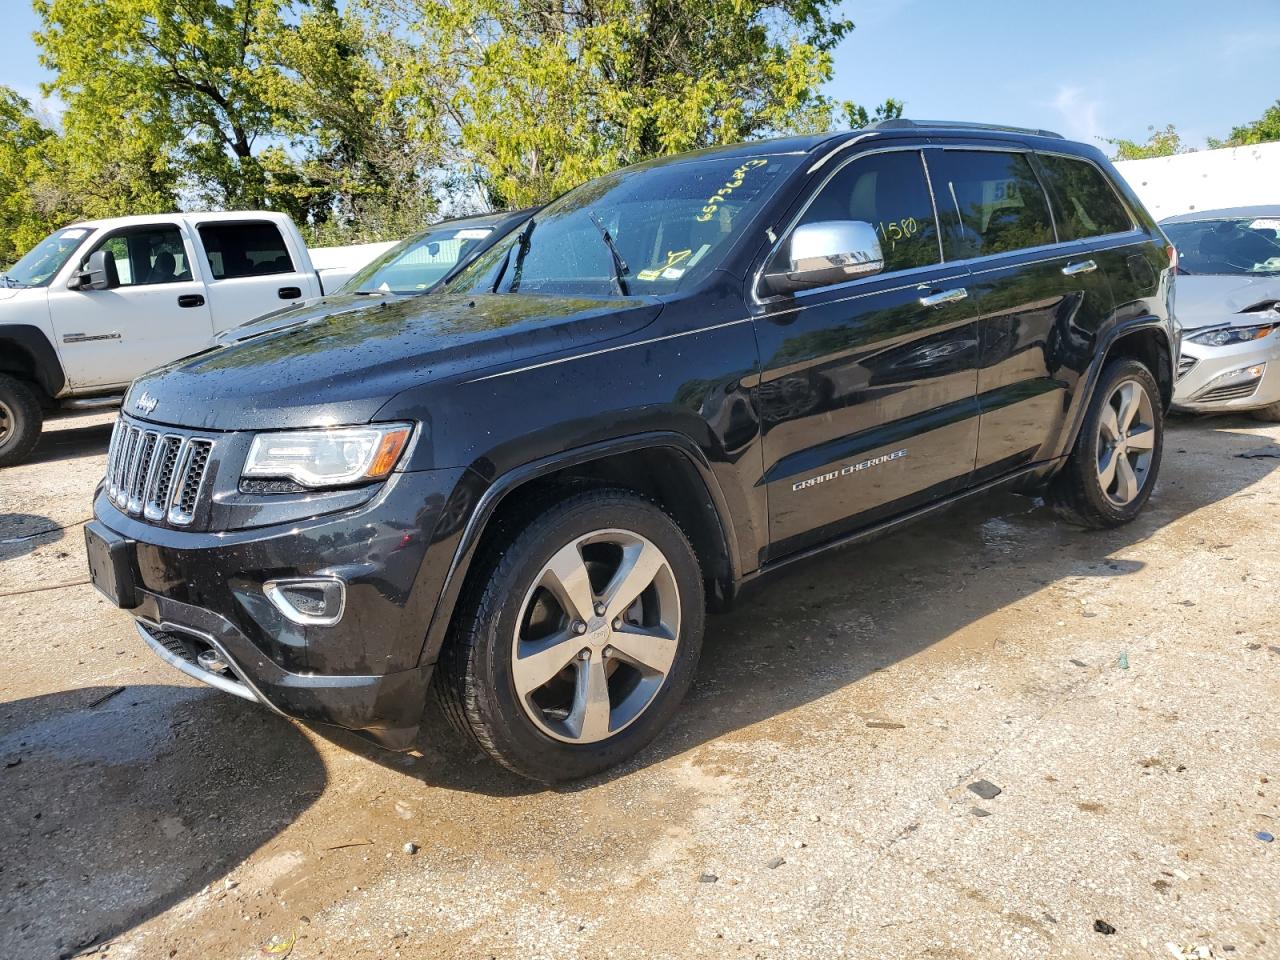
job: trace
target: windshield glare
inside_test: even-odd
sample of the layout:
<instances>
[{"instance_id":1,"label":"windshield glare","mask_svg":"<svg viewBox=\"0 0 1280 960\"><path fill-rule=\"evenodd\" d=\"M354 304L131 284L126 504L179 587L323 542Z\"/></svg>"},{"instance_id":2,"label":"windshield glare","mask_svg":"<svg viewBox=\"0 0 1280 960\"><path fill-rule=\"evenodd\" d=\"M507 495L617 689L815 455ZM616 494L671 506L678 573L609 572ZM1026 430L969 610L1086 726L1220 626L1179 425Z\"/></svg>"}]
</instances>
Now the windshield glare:
<instances>
[{"instance_id":1,"label":"windshield glare","mask_svg":"<svg viewBox=\"0 0 1280 960\"><path fill-rule=\"evenodd\" d=\"M47 285L64 265L88 234L92 232L90 228L74 227L57 231L44 239L4 273L5 285L12 286L37 287Z\"/></svg>"},{"instance_id":2,"label":"windshield glare","mask_svg":"<svg viewBox=\"0 0 1280 960\"><path fill-rule=\"evenodd\" d=\"M1246 218L1212 219L1166 224L1163 229L1177 250L1180 271L1191 274L1244 275L1280 275L1280 217L1250 217Z\"/></svg>"},{"instance_id":3,"label":"windshield glare","mask_svg":"<svg viewBox=\"0 0 1280 960\"><path fill-rule=\"evenodd\" d=\"M455 225L450 227L427 231L396 246L352 276L341 291L347 293L389 293L399 295L412 295L425 293L439 282L478 244L484 241L494 229L486 225Z\"/></svg>"},{"instance_id":4,"label":"windshield glare","mask_svg":"<svg viewBox=\"0 0 1280 960\"><path fill-rule=\"evenodd\" d=\"M684 161L605 175L574 189L535 215L535 220L492 247L450 284L450 291L486 291L544 293L567 295L612 295L625 288L631 296L673 292L716 269L735 238L801 158L795 154ZM601 228L608 232L626 269L618 268ZM617 283L615 271L623 273L623 283ZM520 237L528 238L522 254Z\"/></svg>"}]
</instances>

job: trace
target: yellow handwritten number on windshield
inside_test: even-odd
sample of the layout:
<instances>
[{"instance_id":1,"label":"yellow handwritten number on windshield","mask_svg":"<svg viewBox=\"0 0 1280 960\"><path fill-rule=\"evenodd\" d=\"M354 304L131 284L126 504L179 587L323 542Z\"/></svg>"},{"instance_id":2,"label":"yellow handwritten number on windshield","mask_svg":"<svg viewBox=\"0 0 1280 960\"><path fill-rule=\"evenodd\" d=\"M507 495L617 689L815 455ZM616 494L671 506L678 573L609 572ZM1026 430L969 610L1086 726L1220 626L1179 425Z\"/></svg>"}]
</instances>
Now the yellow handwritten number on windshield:
<instances>
[{"instance_id":1,"label":"yellow handwritten number on windshield","mask_svg":"<svg viewBox=\"0 0 1280 960\"><path fill-rule=\"evenodd\" d=\"M723 201L742 185L748 172L767 165L768 161L764 159L754 159L746 162L734 170L729 180L714 194L709 198L701 213L694 218L698 222L708 222L714 217Z\"/></svg>"}]
</instances>

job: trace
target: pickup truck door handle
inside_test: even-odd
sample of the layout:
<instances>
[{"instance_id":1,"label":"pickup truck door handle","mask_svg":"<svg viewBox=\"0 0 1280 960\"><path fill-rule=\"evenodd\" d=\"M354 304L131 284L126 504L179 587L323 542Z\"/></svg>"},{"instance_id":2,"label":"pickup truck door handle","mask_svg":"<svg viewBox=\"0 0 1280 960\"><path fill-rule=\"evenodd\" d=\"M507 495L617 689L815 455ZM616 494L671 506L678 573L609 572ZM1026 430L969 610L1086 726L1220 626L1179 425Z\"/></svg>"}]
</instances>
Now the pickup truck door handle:
<instances>
[{"instance_id":1,"label":"pickup truck door handle","mask_svg":"<svg viewBox=\"0 0 1280 960\"><path fill-rule=\"evenodd\" d=\"M927 307L936 307L958 302L967 298L968 294L966 288L955 288L947 290L920 296L920 305Z\"/></svg>"},{"instance_id":2,"label":"pickup truck door handle","mask_svg":"<svg viewBox=\"0 0 1280 960\"><path fill-rule=\"evenodd\" d=\"M199 294L178 295L177 301L179 306L185 308L191 308L203 306L205 303L205 298Z\"/></svg>"},{"instance_id":3,"label":"pickup truck door handle","mask_svg":"<svg viewBox=\"0 0 1280 960\"><path fill-rule=\"evenodd\" d=\"M279 288L277 292L280 299L285 300L301 299L301 291L299 287L291 286Z\"/></svg>"},{"instance_id":4,"label":"pickup truck door handle","mask_svg":"<svg viewBox=\"0 0 1280 960\"><path fill-rule=\"evenodd\" d=\"M1064 276L1073 276L1087 274L1095 271L1098 268L1096 262L1091 259L1065 265L1061 271Z\"/></svg>"}]
</instances>

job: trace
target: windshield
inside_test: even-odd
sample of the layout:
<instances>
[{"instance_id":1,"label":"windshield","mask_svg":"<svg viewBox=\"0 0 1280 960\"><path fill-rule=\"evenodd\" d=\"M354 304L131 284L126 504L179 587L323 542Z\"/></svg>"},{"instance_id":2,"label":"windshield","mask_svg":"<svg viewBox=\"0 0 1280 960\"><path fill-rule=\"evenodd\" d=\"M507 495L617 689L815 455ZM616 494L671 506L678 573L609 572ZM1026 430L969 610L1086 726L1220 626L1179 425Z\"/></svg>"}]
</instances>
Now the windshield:
<instances>
[{"instance_id":1,"label":"windshield","mask_svg":"<svg viewBox=\"0 0 1280 960\"><path fill-rule=\"evenodd\" d=\"M576 188L536 214L534 219L479 257L448 287L452 291L489 291L590 295L671 293L717 268L731 243L802 158L799 154L693 160L607 174Z\"/></svg>"},{"instance_id":2,"label":"windshield","mask_svg":"<svg viewBox=\"0 0 1280 960\"><path fill-rule=\"evenodd\" d=\"M1212 219L1166 224L1162 228L1177 249L1180 271L1191 274L1242 275L1280 275L1280 217L1250 217L1246 218Z\"/></svg>"},{"instance_id":3,"label":"windshield","mask_svg":"<svg viewBox=\"0 0 1280 960\"><path fill-rule=\"evenodd\" d=\"M74 227L57 231L44 239L3 274L5 286L38 287L48 284L92 230L86 227Z\"/></svg>"},{"instance_id":4,"label":"windshield","mask_svg":"<svg viewBox=\"0 0 1280 960\"><path fill-rule=\"evenodd\" d=\"M397 245L353 275L340 291L346 293L388 293L400 295L414 295L426 292L444 278L468 253L488 238L494 229L490 225L459 224L426 231Z\"/></svg>"}]
</instances>

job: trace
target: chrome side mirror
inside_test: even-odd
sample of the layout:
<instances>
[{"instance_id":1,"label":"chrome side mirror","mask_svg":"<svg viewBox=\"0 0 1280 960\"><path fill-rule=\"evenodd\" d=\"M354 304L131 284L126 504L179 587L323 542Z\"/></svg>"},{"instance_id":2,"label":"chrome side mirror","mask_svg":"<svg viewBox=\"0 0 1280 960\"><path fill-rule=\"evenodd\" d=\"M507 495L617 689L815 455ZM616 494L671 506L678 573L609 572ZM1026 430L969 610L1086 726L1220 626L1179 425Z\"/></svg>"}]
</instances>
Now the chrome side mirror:
<instances>
[{"instance_id":1,"label":"chrome side mirror","mask_svg":"<svg viewBox=\"0 0 1280 960\"><path fill-rule=\"evenodd\" d=\"M787 256L789 261L785 271L767 274L768 285L776 292L781 293L829 285L876 274L884 270L884 257L875 227L865 221L825 221L800 225L791 234Z\"/></svg>"}]
</instances>

